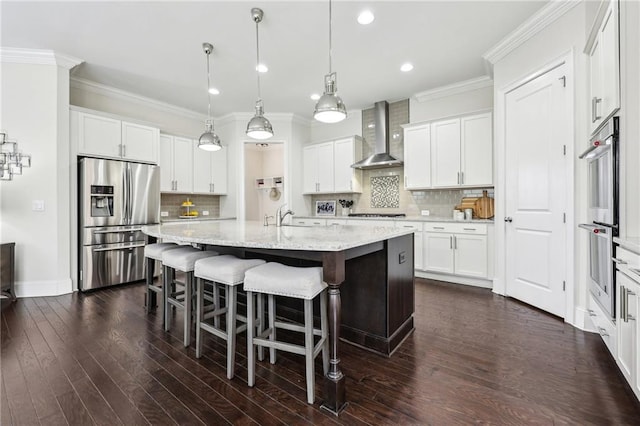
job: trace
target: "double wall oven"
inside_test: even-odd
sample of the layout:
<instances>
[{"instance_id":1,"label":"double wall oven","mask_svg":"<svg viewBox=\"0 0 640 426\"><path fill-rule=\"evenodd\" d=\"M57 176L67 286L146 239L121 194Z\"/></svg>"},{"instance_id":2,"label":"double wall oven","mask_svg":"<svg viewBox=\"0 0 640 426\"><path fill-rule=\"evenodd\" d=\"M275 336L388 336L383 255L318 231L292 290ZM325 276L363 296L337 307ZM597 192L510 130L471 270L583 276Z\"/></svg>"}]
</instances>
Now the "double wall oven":
<instances>
[{"instance_id":1,"label":"double wall oven","mask_svg":"<svg viewBox=\"0 0 640 426\"><path fill-rule=\"evenodd\" d=\"M619 117L612 117L591 138L589 148L579 156L588 162L588 215L590 222L578 225L589 232L589 291L611 318L615 318L615 269L613 263L613 237L618 236L619 204L618 198L619 194Z\"/></svg>"}]
</instances>

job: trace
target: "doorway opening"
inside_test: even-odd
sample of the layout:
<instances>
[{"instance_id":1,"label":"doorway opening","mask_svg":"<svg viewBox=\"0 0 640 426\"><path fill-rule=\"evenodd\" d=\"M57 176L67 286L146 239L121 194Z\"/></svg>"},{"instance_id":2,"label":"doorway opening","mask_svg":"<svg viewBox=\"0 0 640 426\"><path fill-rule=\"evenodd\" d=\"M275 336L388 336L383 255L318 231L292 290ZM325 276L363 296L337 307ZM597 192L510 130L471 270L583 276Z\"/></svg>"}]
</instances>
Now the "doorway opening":
<instances>
[{"instance_id":1,"label":"doorway opening","mask_svg":"<svg viewBox=\"0 0 640 426\"><path fill-rule=\"evenodd\" d=\"M265 215L274 217L277 209L285 203L284 188L285 184L284 179L285 162L284 157L284 144L280 142L270 142L266 143L246 142L244 146L244 215L246 220L264 220ZM273 219L269 218L270 222L273 223Z\"/></svg>"}]
</instances>

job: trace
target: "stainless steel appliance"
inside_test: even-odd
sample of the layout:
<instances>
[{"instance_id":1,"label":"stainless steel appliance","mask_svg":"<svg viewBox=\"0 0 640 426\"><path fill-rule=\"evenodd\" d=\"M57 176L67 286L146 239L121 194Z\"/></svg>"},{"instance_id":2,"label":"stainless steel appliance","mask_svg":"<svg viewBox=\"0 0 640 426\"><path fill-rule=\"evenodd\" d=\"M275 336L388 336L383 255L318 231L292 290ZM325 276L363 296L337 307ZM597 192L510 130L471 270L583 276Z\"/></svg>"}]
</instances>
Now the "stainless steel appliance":
<instances>
[{"instance_id":1,"label":"stainless steel appliance","mask_svg":"<svg viewBox=\"0 0 640 426\"><path fill-rule=\"evenodd\" d=\"M160 179L158 166L102 159L84 158L79 161L79 237L80 241L79 258L79 290L87 290L145 279L144 247L148 239L141 231L141 225L158 223L160 206Z\"/></svg>"},{"instance_id":2,"label":"stainless steel appliance","mask_svg":"<svg viewBox=\"0 0 640 426\"><path fill-rule=\"evenodd\" d=\"M613 251L613 237L618 235L619 157L618 151L619 139L619 124L618 117L612 117L591 138L589 148L579 157L588 161L588 215L591 222L578 225L589 232L589 263L590 275L589 286L590 292L612 319L615 318L615 270L612 259Z\"/></svg>"}]
</instances>

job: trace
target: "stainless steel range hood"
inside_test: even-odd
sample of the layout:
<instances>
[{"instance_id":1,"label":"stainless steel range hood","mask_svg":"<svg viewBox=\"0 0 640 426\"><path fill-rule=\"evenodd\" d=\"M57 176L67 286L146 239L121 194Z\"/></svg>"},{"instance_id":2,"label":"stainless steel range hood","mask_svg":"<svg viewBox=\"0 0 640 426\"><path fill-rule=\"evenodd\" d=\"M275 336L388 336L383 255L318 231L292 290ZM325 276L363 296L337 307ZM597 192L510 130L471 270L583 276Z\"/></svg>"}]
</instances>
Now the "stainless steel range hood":
<instances>
[{"instance_id":1,"label":"stainless steel range hood","mask_svg":"<svg viewBox=\"0 0 640 426\"><path fill-rule=\"evenodd\" d=\"M367 158L364 159L351 165L352 168L363 169L370 169L394 167L398 167L403 165L402 161L395 158L389 154L389 118L388 103L385 101L375 102L374 109L375 139L375 153Z\"/></svg>"}]
</instances>

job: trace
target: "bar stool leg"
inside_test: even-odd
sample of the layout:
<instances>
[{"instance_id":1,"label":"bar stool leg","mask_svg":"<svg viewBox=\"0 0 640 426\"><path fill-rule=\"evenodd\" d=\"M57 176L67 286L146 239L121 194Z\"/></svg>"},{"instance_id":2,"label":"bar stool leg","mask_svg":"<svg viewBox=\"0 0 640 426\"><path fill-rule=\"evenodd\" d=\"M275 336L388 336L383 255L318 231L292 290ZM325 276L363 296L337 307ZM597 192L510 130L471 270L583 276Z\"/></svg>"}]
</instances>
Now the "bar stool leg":
<instances>
[{"instance_id":1,"label":"bar stool leg","mask_svg":"<svg viewBox=\"0 0 640 426\"><path fill-rule=\"evenodd\" d=\"M192 307L193 287L194 277L193 272L186 272L185 285L184 308L185 309L184 316L184 347L188 347L190 345L191 337L190 332L191 328L191 324L193 320L192 313Z\"/></svg>"},{"instance_id":2,"label":"bar stool leg","mask_svg":"<svg viewBox=\"0 0 640 426\"><path fill-rule=\"evenodd\" d=\"M217 309L216 310L220 308L220 291L218 283L214 282L213 283L213 297L214 309ZM214 327L219 329L220 327L220 317L221 316L217 315L214 318Z\"/></svg>"},{"instance_id":3,"label":"bar stool leg","mask_svg":"<svg viewBox=\"0 0 640 426\"><path fill-rule=\"evenodd\" d=\"M169 332L170 326L170 315L169 311L170 307L168 302L168 298L172 282L174 277L174 273L173 269L163 265L163 296L164 318L164 330Z\"/></svg>"},{"instance_id":4,"label":"bar stool leg","mask_svg":"<svg viewBox=\"0 0 640 426\"><path fill-rule=\"evenodd\" d=\"M313 355L314 345L313 322L313 299L304 299L304 306L305 328L305 352L306 372L307 396L309 405L314 403L314 385L315 381L314 372L314 359Z\"/></svg>"},{"instance_id":5,"label":"bar stool leg","mask_svg":"<svg viewBox=\"0 0 640 426\"><path fill-rule=\"evenodd\" d=\"M201 358L203 342L202 335L202 331L200 325L203 320L204 302L204 280L201 278L196 278L196 298L197 302L196 311L196 358Z\"/></svg>"},{"instance_id":6,"label":"bar stool leg","mask_svg":"<svg viewBox=\"0 0 640 426\"><path fill-rule=\"evenodd\" d=\"M257 293L257 335L260 337L265 329L265 321L264 302L263 293ZM264 358L264 347L260 346L258 348L258 360L263 362Z\"/></svg>"},{"instance_id":7,"label":"bar stool leg","mask_svg":"<svg viewBox=\"0 0 640 426\"><path fill-rule=\"evenodd\" d=\"M157 306L157 302L156 293L149 288L153 285L154 274L155 260L147 256L146 261L146 284L147 288L146 307L146 313L149 314L151 310Z\"/></svg>"},{"instance_id":8,"label":"bar stool leg","mask_svg":"<svg viewBox=\"0 0 640 426\"><path fill-rule=\"evenodd\" d=\"M324 339L324 343L322 347L323 371L325 375L329 372L329 344L328 331L329 327L328 325L327 296L327 292L325 289L320 295L320 303L321 333L321 338Z\"/></svg>"},{"instance_id":9,"label":"bar stool leg","mask_svg":"<svg viewBox=\"0 0 640 426\"><path fill-rule=\"evenodd\" d=\"M235 357L236 345L236 335L237 323L236 318L237 304L236 306L237 298L237 290L236 286L227 286L225 288L226 305L227 309L226 317L227 337L227 375L228 379L232 379L234 376Z\"/></svg>"},{"instance_id":10,"label":"bar stool leg","mask_svg":"<svg viewBox=\"0 0 640 426\"><path fill-rule=\"evenodd\" d=\"M276 334L275 319L276 315L275 300L275 296L270 294L268 296L268 327L270 331L269 338L270 341L275 342L276 338ZM276 361L276 351L275 347L269 347L270 363L275 365Z\"/></svg>"},{"instance_id":11,"label":"bar stool leg","mask_svg":"<svg viewBox=\"0 0 640 426\"><path fill-rule=\"evenodd\" d=\"M247 300L246 307L247 305L247 366L248 374L247 378L249 387L253 387L255 383L255 349L253 343L254 334L256 325L255 322L254 301L253 292L247 290L246 294Z\"/></svg>"}]
</instances>

